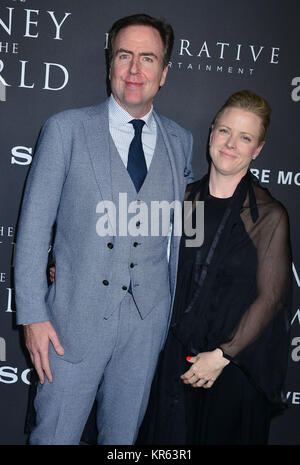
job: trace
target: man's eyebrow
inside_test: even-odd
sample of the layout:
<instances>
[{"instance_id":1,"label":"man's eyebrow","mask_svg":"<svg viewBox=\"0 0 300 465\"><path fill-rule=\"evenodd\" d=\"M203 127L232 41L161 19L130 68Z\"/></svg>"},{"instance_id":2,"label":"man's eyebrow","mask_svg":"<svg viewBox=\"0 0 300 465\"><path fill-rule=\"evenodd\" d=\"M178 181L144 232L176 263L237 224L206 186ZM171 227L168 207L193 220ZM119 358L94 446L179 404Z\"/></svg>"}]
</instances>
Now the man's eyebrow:
<instances>
[{"instance_id":1,"label":"man's eyebrow","mask_svg":"<svg viewBox=\"0 0 300 465\"><path fill-rule=\"evenodd\" d=\"M133 52L122 48L121 48L117 50L116 50L115 54L118 55L116 54L122 53L133 54Z\"/></svg>"},{"instance_id":2,"label":"man's eyebrow","mask_svg":"<svg viewBox=\"0 0 300 465\"><path fill-rule=\"evenodd\" d=\"M158 59L157 55L153 52L144 52L140 53L140 55L145 56L151 56L156 58L157 59Z\"/></svg>"},{"instance_id":3,"label":"man's eyebrow","mask_svg":"<svg viewBox=\"0 0 300 465\"><path fill-rule=\"evenodd\" d=\"M117 50L116 50L115 54L117 55L121 53L125 53L128 54L133 55L133 52L129 50L121 48ZM158 59L157 55L153 52L142 52L138 55L143 56L151 56L156 58L157 59Z\"/></svg>"}]
</instances>

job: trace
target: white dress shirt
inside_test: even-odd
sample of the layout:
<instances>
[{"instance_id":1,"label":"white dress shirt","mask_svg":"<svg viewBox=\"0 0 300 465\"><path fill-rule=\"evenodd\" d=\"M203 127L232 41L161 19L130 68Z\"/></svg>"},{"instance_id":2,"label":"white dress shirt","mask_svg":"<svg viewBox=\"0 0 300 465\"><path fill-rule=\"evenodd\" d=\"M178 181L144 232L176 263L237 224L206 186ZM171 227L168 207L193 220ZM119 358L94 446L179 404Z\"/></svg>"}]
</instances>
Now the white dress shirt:
<instances>
[{"instance_id":1,"label":"white dress shirt","mask_svg":"<svg viewBox=\"0 0 300 465\"><path fill-rule=\"evenodd\" d=\"M129 122L134 118L124 109L118 104L112 94L109 99L109 130L115 145L126 168L127 168L129 146L134 136L134 130L133 125ZM155 120L153 116L153 106L146 115L141 118L145 123L142 133L142 141L146 164L148 171L153 157L156 142L157 133Z\"/></svg>"}]
</instances>

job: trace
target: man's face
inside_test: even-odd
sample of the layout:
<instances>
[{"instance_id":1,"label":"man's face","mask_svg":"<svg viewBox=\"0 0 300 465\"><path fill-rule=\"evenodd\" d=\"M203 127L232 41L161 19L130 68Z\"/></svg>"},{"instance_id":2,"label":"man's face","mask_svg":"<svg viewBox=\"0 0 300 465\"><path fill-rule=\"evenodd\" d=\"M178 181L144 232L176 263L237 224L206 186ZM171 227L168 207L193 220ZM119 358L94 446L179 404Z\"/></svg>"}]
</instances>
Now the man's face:
<instances>
[{"instance_id":1,"label":"man's face","mask_svg":"<svg viewBox=\"0 0 300 465\"><path fill-rule=\"evenodd\" d=\"M120 30L115 39L114 45L113 56L110 68L110 78L112 94L118 103L135 118L139 118L143 116L150 110L154 97L158 91L160 86L164 84L169 66L163 67L163 54L164 50L162 41L159 33L155 28L141 25L132 25Z\"/></svg>"}]
</instances>

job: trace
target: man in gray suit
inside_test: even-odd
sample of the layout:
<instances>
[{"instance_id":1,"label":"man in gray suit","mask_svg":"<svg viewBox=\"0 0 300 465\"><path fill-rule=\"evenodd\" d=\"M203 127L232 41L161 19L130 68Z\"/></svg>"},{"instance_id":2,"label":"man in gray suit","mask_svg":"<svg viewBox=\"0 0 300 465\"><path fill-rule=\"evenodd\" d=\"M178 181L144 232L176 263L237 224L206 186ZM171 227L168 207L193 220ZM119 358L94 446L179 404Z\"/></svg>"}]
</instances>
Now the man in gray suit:
<instances>
[{"instance_id":1,"label":"man in gray suit","mask_svg":"<svg viewBox=\"0 0 300 465\"><path fill-rule=\"evenodd\" d=\"M37 423L30 437L30 444L78 444L93 402L97 398L98 444L133 444L145 411L158 355L165 340L176 282L176 273L180 236L175 234L152 234L147 215L137 213L151 210L152 203L182 201L187 183L192 181L192 137L190 133L153 110L152 103L157 91L165 82L173 41L173 32L171 26L147 15L135 15L121 19L114 24L109 35L109 75L112 93L106 101L97 106L65 111L51 117L44 125L26 186L18 233L15 262L15 281L18 324L25 325L25 341L40 380L35 401ZM53 252L56 269L55 281L48 289L46 277L47 256L54 226L55 232ZM128 204L128 235L119 219L124 217L124 195Z\"/></svg>"}]
</instances>

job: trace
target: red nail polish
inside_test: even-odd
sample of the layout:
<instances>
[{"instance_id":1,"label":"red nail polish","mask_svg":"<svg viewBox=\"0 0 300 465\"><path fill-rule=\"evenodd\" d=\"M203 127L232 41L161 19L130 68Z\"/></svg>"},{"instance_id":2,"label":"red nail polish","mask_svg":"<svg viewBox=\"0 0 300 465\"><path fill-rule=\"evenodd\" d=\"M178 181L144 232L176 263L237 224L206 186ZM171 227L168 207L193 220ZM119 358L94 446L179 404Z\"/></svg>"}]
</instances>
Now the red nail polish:
<instances>
[{"instance_id":1,"label":"red nail polish","mask_svg":"<svg viewBox=\"0 0 300 465\"><path fill-rule=\"evenodd\" d=\"M187 355L186 360L189 360L193 357L189 356L188 356Z\"/></svg>"}]
</instances>

